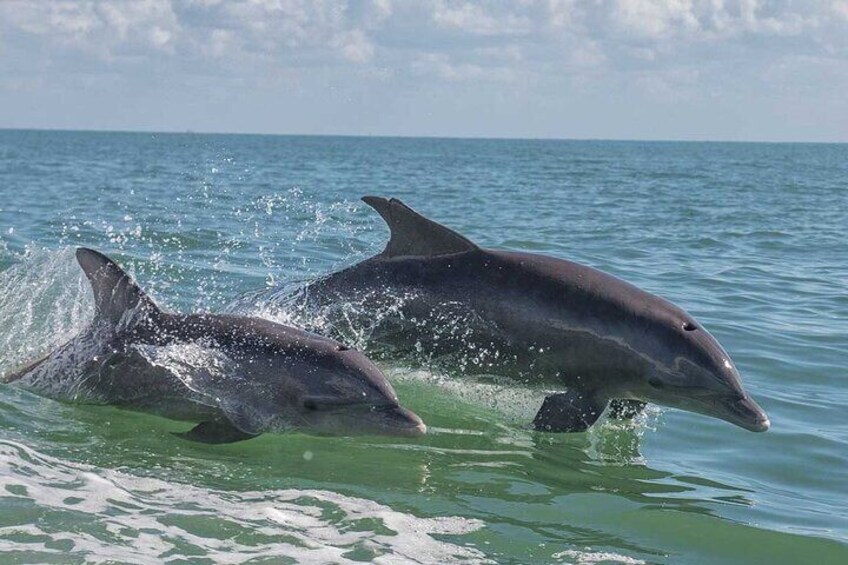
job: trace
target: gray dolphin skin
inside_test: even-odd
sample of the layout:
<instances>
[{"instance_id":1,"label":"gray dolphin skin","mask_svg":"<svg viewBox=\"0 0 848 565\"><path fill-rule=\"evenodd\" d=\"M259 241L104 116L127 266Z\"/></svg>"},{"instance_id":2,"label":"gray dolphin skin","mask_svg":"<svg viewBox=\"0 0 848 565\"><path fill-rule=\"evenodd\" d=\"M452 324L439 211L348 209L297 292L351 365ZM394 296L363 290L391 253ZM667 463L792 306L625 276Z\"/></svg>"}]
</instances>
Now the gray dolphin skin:
<instances>
[{"instance_id":1,"label":"gray dolphin skin","mask_svg":"<svg viewBox=\"0 0 848 565\"><path fill-rule=\"evenodd\" d=\"M333 340L263 319L230 315L166 313L159 309L117 264L94 250L79 248L76 256L94 291L96 315L88 328L58 350L3 379L49 397L70 401L107 404L198 424L181 437L207 443L225 443L252 438L264 432L295 429L318 434L420 436L426 429L419 416L399 405L396 393L379 369L366 356ZM164 363L156 354L177 348L181 362ZM200 350L200 360L185 359Z\"/></svg>"},{"instance_id":2,"label":"gray dolphin skin","mask_svg":"<svg viewBox=\"0 0 848 565\"><path fill-rule=\"evenodd\" d=\"M396 199L365 197L364 201L381 215L392 232L384 252L302 288L300 298L307 309L321 311L340 335L349 330L389 347L390 352L421 352L433 358L462 359L462 372L495 374L546 385L549 390L562 390L547 397L533 422L536 430L556 432L583 431L596 422L608 405L614 417L632 417L649 401L714 417L758 433L771 426L766 414L742 388L738 371L724 349L697 321L676 305L599 270L557 258L529 253L483 249L455 232L424 217Z\"/></svg>"}]
</instances>

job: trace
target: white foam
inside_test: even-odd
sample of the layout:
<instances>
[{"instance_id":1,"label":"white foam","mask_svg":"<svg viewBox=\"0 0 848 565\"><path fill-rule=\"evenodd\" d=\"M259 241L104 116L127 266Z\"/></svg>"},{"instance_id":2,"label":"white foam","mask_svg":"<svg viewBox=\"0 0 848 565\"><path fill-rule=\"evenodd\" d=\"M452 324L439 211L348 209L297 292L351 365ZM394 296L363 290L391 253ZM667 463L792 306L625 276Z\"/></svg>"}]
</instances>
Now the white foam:
<instances>
[{"instance_id":1,"label":"white foam","mask_svg":"<svg viewBox=\"0 0 848 565\"><path fill-rule=\"evenodd\" d=\"M298 562L348 562L365 559L378 563L415 563L490 562L475 548L440 540L433 536L469 534L482 527L481 521L456 517L423 518L395 510L378 502L324 490L303 490L293 489L237 492L208 489L63 461L37 452L19 443L0 440L0 493L20 506L31 505L43 513L55 513L61 516L0 528L0 552L28 552L33 558L80 557L91 563L116 562L161 563L167 556L190 555L220 563L238 563L258 558L292 559ZM68 531L58 530L61 523Z\"/></svg>"},{"instance_id":2,"label":"white foam","mask_svg":"<svg viewBox=\"0 0 848 565\"><path fill-rule=\"evenodd\" d=\"M646 562L642 560L609 552L601 552L570 550L566 550L552 555L552 558L560 560L569 559L568 563L572 563L576 565L592 565L598 563L614 563L626 565L644 565Z\"/></svg>"}]
</instances>

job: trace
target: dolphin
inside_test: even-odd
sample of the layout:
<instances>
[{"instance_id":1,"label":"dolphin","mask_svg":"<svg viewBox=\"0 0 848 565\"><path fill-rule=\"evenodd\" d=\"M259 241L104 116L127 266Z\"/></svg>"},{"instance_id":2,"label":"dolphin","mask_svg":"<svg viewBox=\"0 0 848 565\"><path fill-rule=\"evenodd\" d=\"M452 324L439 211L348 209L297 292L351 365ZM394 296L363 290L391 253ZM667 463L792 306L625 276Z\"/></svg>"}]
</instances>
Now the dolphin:
<instances>
[{"instance_id":1,"label":"dolphin","mask_svg":"<svg viewBox=\"0 0 848 565\"><path fill-rule=\"evenodd\" d=\"M258 318L230 315L164 313L115 262L94 250L79 248L75 254L94 291L95 312L92 324L65 345L4 379L43 395L61 400L112 405L127 409L157 414L172 419L198 423L181 437L207 443L225 443L252 438L264 432L296 429L319 434L368 434L419 436L427 430L420 417L400 405L396 393L383 374L365 355L334 340ZM156 353L183 347L183 357L194 355L199 359L167 363Z\"/></svg>"},{"instance_id":2,"label":"dolphin","mask_svg":"<svg viewBox=\"0 0 848 565\"><path fill-rule=\"evenodd\" d=\"M566 260L543 255L481 248L465 237L417 213L399 200L368 196L362 199L379 213L390 228L390 241L380 254L311 283L283 300L301 300L301 307L330 321L330 331L340 335L351 331L395 352L419 352L432 358L459 362L462 373L488 373L543 384L554 393L546 397L533 422L535 430L555 432L583 431L595 423L608 406L613 417L633 417L648 401L721 419L748 430L762 432L771 426L766 414L744 390L734 363L714 337L694 318L674 304L604 272Z\"/></svg>"}]
</instances>

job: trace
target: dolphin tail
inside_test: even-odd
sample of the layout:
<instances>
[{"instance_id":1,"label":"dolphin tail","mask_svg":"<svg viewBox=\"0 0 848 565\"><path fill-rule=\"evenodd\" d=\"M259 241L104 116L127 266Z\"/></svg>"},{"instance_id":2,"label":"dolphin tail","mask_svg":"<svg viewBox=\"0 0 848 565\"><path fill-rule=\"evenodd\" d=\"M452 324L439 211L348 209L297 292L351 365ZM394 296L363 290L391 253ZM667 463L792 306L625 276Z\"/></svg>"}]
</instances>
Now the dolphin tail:
<instances>
[{"instance_id":1,"label":"dolphin tail","mask_svg":"<svg viewBox=\"0 0 848 565\"><path fill-rule=\"evenodd\" d=\"M361 199L376 210L388 224L391 232L390 240L380 257L387 258L406 256L417 256L428 257L453 254L476 250L478 246L463 236L417 213L399 200L372 196L366 196Z\"/></svg>"},{"instance_id":2,"label":"dolphin tail","mask_svg":"<svg viewBox=\"0 0 848 565\"><path fill-rule=\"evenodd\" d=\"M129 275L125 272L113 261L99 252L86 248L78 248L76 252L77 259L92 287L95 303L95 318L101 318L109 320L113 325L117 325L128 311L140 310L147 315L157 316L161 311L154 303L138 286Z\"/></svg>"}]
</instances>

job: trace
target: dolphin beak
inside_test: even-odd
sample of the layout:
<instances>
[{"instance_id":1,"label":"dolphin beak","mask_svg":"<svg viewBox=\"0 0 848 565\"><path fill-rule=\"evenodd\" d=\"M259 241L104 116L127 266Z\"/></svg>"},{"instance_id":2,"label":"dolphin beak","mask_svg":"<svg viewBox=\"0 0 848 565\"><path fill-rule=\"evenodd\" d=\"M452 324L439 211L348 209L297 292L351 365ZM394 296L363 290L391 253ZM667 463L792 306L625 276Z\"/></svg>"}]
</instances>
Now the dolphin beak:
<instances>
[{"instance_id":1,"label":"dolphin beak","mask_svg":"<svg viewBox=\"0 0 848 565\"><path fill-rule=\"evenodd\" d=\"M382 421L381 426L384 432L390 435L409 437L419 437L426 433L427 427L419 416L410 410L399 406L389 406L379 410L380 416Z\"/></svg>"},{"instance_id":2,"label":"dolphin beak","mask_svg":"<svg viewBox=\"0 0 848 565\"><path fill-rule=\"evenodd\" d=\"M723 405L726 412L719 417L742 428L755 432L766 432L770 427L770 421L763 409L752 399L747 395Z\"/></svg>"}]
</instances>

